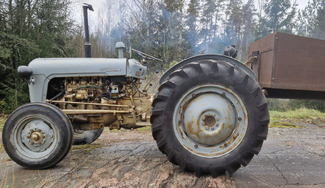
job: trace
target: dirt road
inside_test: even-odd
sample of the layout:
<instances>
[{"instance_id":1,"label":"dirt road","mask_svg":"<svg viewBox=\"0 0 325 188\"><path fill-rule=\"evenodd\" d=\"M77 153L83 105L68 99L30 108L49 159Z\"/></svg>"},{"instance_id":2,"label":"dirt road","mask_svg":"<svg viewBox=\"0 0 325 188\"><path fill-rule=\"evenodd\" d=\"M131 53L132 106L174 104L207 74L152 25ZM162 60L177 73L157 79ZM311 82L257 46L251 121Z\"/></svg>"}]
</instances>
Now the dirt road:
<instances>
[{"instance_id":1,"label":"dirt road","mask_svg":"<svg viewBox=\"0 0 325 188\"><path fill-rule=\"evenodd\" d=\"M298 185L306 187L325 187L325 125L309 125L305 128L300 129L272 128L270 129L268 138L260 154L254 158L248 166L239 170L231 178L226 175L215 178L209 177L204 177L198 178L193 174L181 171L179 167L171 164L163 154L157 149L156 144L151 136L151 132L147 131L123 130L125 131L109 132L107 129L96 142L90 145L74 147L68 156L60 163L56 167L46 170L31 170L25 169L12 162L2 148L0 154L0 187L121 187L272 187L276 186L283 187L297 186Z\"/></svg>"}]
</instances>

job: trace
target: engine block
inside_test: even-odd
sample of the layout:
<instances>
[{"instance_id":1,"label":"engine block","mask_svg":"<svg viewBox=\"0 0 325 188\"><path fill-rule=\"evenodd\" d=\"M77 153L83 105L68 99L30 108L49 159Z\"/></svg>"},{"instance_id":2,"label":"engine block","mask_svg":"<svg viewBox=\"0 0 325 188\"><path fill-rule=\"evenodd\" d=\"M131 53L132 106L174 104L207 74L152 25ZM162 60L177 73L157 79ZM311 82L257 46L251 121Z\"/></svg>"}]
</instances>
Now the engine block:
<instances>
[{"instance_id":1,"label":"engine block","mask_svg":"<svg viewBox=\"0 0 325 188\"><path fill-rule=\"evenodd\" d=\"M92 78L86 78L83 77L79 78L73 78L65 79L64 84L66 89L65 94L65 96L64 96L66 100L76 101L77 100L85 102L90 102L88 101L94 100L98 97L103 93L106 88L107 91L107 86L104 86L103 81L103 79L99 77L95 78L91 77Z\"/></svg>"},{"instance_id":2,"label":"engine block","mask_svg":"<svg viewBox=\"0 0 325 188\"><path fill-rule=\"evenodd\" d=\"M150 125L149 121L150 117L151 104L153 99L153 95L148 95L147 93L140 90L140 81L137 79L100 77L73 77L69 78L65 78L55 82L50 88L57 88L59 84L62 89L61 93L65 93L56 99L48 99L47 101L56 105L66 114L67 114L73 125L74 129L81 130L87 130L98 129L104 126L108 126L110 129L131 128L135 128Z\"/></svg>"}]
</instances>

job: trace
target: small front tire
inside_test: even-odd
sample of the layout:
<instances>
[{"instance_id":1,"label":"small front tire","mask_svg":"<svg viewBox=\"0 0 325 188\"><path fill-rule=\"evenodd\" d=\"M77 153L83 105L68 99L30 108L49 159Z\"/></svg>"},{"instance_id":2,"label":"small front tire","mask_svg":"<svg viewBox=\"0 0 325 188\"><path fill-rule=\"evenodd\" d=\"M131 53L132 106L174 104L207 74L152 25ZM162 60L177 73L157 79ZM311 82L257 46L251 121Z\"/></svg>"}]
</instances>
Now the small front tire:
<instances>
[{"instance_id":1,"label":"small front tire","mask_svg":"<svg viewBox=\"0 0 325 188\"><path fill-rule=\"evenodd\" d=\"M60 162L68 153L71 147L73 136L71 123L66 115L59 109L51 104L43 103L29 103L18 108L9 116L4 126L2 137L2 142L7 153L13 161L22 166L33 169L43 169L51 167Z\"/></svg>"}]
</instances>

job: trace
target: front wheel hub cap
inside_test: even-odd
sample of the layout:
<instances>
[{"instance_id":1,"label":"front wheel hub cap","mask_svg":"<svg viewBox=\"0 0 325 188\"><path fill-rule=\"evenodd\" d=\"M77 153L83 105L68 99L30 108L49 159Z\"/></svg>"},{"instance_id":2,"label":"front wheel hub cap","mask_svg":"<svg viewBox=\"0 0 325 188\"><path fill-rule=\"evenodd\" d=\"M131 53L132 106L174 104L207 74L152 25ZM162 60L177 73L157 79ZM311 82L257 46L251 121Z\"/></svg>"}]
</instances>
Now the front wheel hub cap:
<instances>
[{"instance_id":1,"label":"front wheel hub cap","mask_svg":"<svg viewBox=\"0 0 325 188\"><path fill-rule=\"evenodd\" d=\"M31 135L31 140L35 142L39 142L43 137L42 133L38 132L33 132Z\"/></svg>"},{"instance_id":2,"label":"front wheel hub cap","mask_svg":"<svg viewBox=\"0 0 325 188\"><path fill-rule=\"evenodd\" d=\"M54 133L49 122L47 122L41 119L37 119L35 118L23 123L25 126L22 125L19 131L18 135L21 134L22 149L23 148L27 148L32 151L37 152L42 152L46 150L50 147L53 142L53 135Z\"/></svg>"}]
</instances>

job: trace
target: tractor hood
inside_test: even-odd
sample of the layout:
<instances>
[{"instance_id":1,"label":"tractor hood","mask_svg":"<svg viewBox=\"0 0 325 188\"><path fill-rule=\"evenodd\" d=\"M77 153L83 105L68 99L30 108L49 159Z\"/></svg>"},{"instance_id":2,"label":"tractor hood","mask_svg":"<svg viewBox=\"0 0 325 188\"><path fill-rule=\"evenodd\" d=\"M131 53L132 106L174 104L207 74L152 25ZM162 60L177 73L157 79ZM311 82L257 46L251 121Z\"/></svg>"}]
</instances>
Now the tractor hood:
<instances>
[{"instance_id":1,"label":"tractor hood","mask_svg":"<svg viewBox=\"0 0 325 188\"><path fill-rule=\"evenodd\" d=\"M122 76L140 78L144 78L146 73L147 68L139 63L137 60L131 59L119 58L121 59L103 58L38 58L29 63L28 67L21 67L17 70L20 74L22 70L26 71L27 70L32 71L32 75L42 75L47 78L50 79L54 77L63 77L86 76Z\"/></svg>"},{"instance_id":2,"label":"tractor hood","mask_svg":"<svg viewBox=\"0 0 325 188\"><path fill-rule=\"evenodd\" d=\"M41 58L31 61L28 66L22 66L18 67L18 76L26 78L29 80L29 88L30 98L31 102L45 102L46 98L48 83L52 78L65 77L98 76L119 76L137 78L141 79L144 78L147 70L147 68L141 64L136 60L132 59L118 58L120 59L94 58L48 58L44 59Z\"/></svg>"}]
</instances>

